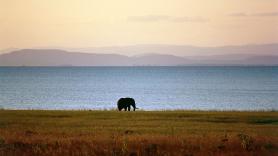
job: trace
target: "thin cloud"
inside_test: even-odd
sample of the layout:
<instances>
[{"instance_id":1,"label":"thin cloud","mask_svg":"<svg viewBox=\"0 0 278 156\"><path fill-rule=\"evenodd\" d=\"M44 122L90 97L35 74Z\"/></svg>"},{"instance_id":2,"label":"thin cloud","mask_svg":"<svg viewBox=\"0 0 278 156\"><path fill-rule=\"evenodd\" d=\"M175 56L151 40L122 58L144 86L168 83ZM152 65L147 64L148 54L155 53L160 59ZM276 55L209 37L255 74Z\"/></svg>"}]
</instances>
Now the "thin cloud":
<instances>
[{"instance_id":1,"label":"thin cloud","mask_svg":"<svg viewBox=\"0 0 278 156\"><path fill-rule=\"evenodd\" d=\"M238 13L233 13L229 14L229 16L240 17L245 17L250 16L248 17L254 16L258 16L256 17L262 16L266 16L264 17L271 16L278 16L278 12L267 12L255 13L251 13L237 12Z\"/></svg>"},{"instance_id":2,"label":"thin cloud","mask_svg":"<svg viewBox=\"0 0 278 156\"><path fill-rule=\"evenodd\" d=\"M208 22L209 20L205 18L201 17L174 17L170 19L170 21L175 22Z\"/></svg>"},{"instance_id":3,"label":"thin cloud","mask_svg":"<svg viewBox=\"0 0 278 156\"><path fill-rule=\"evenodd\" d=\"M242 12L237 12L239 13L233 13L229 14L229 16L233 16L238 17L249 16L247 14Z\"/></svg>"},{"instance_id":4,"label":"thin cloud","mask_svg":"<svg viewBox=\"0 0 278 156\"><path fill-rule=\"evenodd\" d=\"M264 13L261 13L253 14L253 16L278 16L278 12L268 12Z\"/></svg>"},{"instance_id":5,"label":"thin cloud","mask_svg":"<svg viewBox=\"0 0 278 156\"><path fill-rule=\"evenodd\" d=\"M159 15L148 15L144 16L129 16L127 20L129 21L138 22L153 22L162 21L166 21L170 19L170 17L169 16Z\"/></svg>"},{"instance_id":6,"label":"thin cloud","mask_svg":"<svg viewBox=\"0 0 278 156\"><path fill-rule=\"evenodd\" d=\"M198 23L203 22L208 22L209 20L205 18L201 17L189 17L185 16L179 17L174 16L158 15L147 15L143 16L129 16L127 19L127 21L132 22L171 22L175 23L190 22L194 22Z\"/></svg>"}]
</instances>

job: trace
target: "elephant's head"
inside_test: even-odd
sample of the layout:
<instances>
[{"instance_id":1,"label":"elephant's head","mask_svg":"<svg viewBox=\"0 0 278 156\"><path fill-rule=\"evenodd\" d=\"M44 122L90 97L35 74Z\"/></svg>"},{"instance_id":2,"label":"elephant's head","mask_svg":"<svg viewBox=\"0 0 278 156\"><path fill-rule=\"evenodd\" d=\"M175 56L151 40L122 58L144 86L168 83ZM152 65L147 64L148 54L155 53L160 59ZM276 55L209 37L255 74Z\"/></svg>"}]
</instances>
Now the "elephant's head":
<instances>
[{"instance_id":1,"label":"elephant's head","mask_svg":"<svg viewBox=\"0 0 278 156\"><path fill-rule=\"evenodd\" d=\"M137 110L135 102L133 103L131 103L132 108L133 106L133 110L134 112L136 108Z\"/></svg>"}]
</instances>

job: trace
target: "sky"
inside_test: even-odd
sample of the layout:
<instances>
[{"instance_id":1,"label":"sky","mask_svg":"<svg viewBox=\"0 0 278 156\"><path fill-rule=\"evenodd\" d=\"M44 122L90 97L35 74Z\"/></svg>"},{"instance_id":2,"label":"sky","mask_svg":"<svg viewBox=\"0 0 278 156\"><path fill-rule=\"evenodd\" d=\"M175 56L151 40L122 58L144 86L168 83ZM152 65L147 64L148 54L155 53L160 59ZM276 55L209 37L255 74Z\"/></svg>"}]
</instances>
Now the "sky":
<instances>
[{"instance_id":1,"label":"sky","mask_svg":"<svg viewBox=\"0 0 278 156\"><path fill-rule=\"evenodd\" d=\"M69 47L73 48L88 47L115 46L119 46L139 44L164 44L183 45L206 46L240 45L251 44L255 44L278 43L278 0L150 0L43 0L0 0L0 49L15 48L58 47Z\"/></svg>"}]
</instances>

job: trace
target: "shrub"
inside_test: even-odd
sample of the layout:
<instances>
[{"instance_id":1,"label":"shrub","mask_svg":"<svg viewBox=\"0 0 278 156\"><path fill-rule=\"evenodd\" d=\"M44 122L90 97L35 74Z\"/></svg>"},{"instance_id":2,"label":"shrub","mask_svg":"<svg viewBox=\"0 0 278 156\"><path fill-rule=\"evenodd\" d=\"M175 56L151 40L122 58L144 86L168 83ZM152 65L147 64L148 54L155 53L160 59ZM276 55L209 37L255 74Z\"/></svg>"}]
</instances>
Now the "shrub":
<instances>
[{"instance_id":1,"label":"shrub","mask_svg":"<svg viewBox=\"0 0 278 156\"><path fill-rule=\"evenodd\" d=\"M251 148L254 142L252 137L248 135L241 133L237 135L241 141L241 145L243 149L247 150L251 150Z\"/></svg>"}]
</instances>

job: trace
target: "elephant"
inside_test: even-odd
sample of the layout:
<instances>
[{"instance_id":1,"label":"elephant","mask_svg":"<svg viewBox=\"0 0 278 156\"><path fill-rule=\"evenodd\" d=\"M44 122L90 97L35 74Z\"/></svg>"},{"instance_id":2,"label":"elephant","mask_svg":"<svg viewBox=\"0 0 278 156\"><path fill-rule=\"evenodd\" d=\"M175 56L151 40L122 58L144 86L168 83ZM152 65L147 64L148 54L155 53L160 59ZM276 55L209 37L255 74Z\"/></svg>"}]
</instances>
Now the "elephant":
<instances>
[{"instance_id":1,"label":"elephant","mask_svg":"<svg viewBox=\"0 0 278 156\"><path fill-rule=\"evenodd\" d=\"M126 97L128 98L120 98L117 103L118 109L120 112L123 108L126 112L128 108L128 111L130 111L130 106L134 107L133 108L133 111L136 111L134 110L139 108L136 107L135 100L132 98Z\"/></svg>"}]
</instances>

